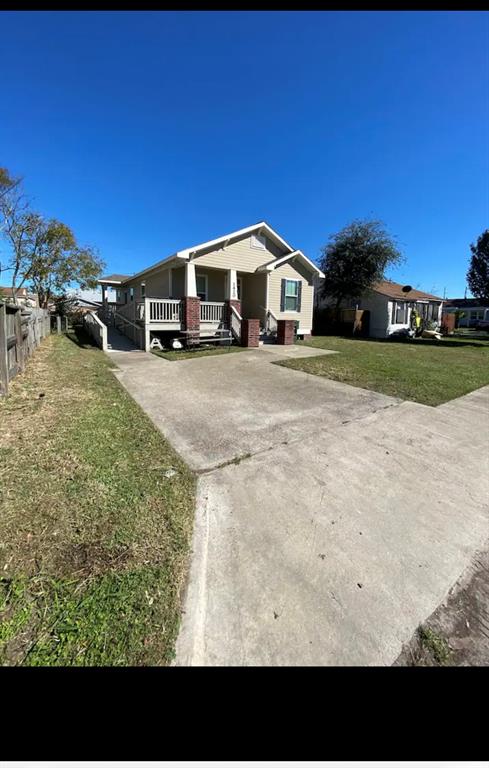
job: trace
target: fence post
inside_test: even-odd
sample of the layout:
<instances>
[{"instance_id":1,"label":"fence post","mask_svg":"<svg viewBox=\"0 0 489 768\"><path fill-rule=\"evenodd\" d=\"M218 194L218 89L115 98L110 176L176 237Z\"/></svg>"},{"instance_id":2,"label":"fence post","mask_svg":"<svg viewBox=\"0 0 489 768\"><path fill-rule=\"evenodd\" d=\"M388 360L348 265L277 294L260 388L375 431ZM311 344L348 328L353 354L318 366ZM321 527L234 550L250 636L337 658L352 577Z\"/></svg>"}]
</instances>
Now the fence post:
<instances>
[{"instance_id":1,"label":"fence post","mask_svg":"<svg viewBox=\"0 0 489 768\"><path fill-rule=\"evenodd\" d=\"M15 324L16 346L16 357L18 373L19 372L23 371L24 367L23 341L22 338L22 328L21 324L22 318L22 311L19 307L15 315Z\"/></svg>"},{"instance_id":2,"label":"fence post","mask_svg":"<svg viewBox=\"0 0 489 768\"><path fill-rule=\"evenodd\" d=\"M8 396L9 383L8 376L7 338L6 317L6 311L5 304L0 302L0 390L3 395Z\"/></svg>"}]
</instances>

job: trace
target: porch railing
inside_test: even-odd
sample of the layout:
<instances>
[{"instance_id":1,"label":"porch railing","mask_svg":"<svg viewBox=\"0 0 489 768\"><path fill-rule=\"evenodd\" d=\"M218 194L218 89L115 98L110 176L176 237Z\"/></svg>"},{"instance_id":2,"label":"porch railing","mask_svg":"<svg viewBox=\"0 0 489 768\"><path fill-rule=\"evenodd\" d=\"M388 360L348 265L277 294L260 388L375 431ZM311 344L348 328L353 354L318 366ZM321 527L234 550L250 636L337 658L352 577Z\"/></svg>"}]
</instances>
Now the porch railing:
<instances>
[{"instance_id":1,"label":"porch railing","mask_svg":"<svg viewBox=\"0 0 489 768\"><path fill-rule=\"evenodd\" d=\"M147 319L149 323L155 322L156 323L181 323L182 305L180 300L164 299L151 299L149 298L142 302L137 303L137 319L143 322ZM146 310L149 316L146 319Z\"/></svg>"},{"instance_id":2,"label":"porch railing","mask_svg":"<svg viewBox=\"0 0 489 768\"><path fill-rule=\"evenodd\" d=\"M200 323L207 323L220 324L224 322L224 316L225 306L224 302L200 302Z\"/></svg>"},{"instance_id":3,"label":"porch railing","mask_svg":"<svg viewBox=\"0 0 489 768\"><path fill-rule=\"evenodd\" d=\"M242 317L233 305L231 308L231 332L236 341L239 342L241 341L241 325Z\"/></svg>"}]
</instances>

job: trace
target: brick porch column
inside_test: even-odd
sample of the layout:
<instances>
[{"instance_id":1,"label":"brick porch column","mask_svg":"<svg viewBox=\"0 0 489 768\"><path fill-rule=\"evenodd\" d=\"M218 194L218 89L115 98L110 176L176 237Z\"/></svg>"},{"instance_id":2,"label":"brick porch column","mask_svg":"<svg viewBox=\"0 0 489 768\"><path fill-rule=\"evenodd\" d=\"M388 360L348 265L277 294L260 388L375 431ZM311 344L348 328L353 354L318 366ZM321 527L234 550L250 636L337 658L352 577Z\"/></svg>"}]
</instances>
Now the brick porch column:
<instances>
[{"instance_id":1,"label":"brick porch column","mask_svg":"<svg viewBox=\"0 0 489 768\"><path fill-rule=\"evenodd\" d=\"M259 319L243 319L241 323L241 346L246 347L259 347L259 341L260 323Z\"/></svg>"},{"instance_id":2,"label":"brick porch column","mask_svg":"<svg viewBox=\"0 0 489 768\"><path fill-rule=\"evenodd\" d=\"M234 307L241 316L241 303L239 299L225 299L225 317L228 327L230 327L231 321L231 308Z\"/></svg>"},{"instance_id":3,"label":"brick porch column","mask_svg":"<svg viewBox=\"0 0 489 768\"><path fill-rule=\"evenodd\" d=\"M200 331L200 297L186 296L181 299L182 303L182 330L193 332L192 335L198 336ZM187 334L188 338L191 334Z\"/></svg>"},{"instance_id":4,"label":"brick porch column","mask_svg":"<svg viewBox=\"0 0 489 768\"><path fill-rule=\"evenodd\" d=\"M294 329L295 321L291 320L278 320L277 326L277 343L283 345L289 345L294 343Z\"/></svg>"}]
</instances>

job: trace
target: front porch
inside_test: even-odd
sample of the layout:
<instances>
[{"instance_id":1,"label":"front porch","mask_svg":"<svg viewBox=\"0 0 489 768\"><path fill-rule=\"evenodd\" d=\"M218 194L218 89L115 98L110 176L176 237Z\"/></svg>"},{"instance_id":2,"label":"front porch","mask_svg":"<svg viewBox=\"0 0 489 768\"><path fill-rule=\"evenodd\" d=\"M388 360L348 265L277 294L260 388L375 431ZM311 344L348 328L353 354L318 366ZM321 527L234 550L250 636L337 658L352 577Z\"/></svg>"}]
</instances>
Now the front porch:
<instances>
[{"instance_id":1,"label":"front porch","mask_svg":"<svg viewBox=\"0 0 489 768\"><path fill-rule=\"evenodd\" d=\"M171 268L168 283L161 289L170 296L146 296L146 289L156 287L150 279L138 285L127 281L119 293L126 299L110 309L105 301L100 316L143 348L148 352L155 337L161 339L163 334L174 335L183 339L186 344L196 344L201 339L219 338L224 336L243 346L258 346L261 333L271 334L277 330L277 319L267 308L267 275L209 268L196 268L194 262L190 261L183 267ZM171 296L171 292L177 292L177 296Z\"/></svg>"}]
</instances>

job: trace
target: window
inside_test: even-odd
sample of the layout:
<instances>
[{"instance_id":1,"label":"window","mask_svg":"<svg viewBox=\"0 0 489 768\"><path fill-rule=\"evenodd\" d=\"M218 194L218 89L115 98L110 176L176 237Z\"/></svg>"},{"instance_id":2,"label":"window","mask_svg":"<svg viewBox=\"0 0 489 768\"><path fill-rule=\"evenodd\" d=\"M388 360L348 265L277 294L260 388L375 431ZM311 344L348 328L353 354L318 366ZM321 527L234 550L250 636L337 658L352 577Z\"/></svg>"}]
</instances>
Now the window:
<instances>
[{"instance_id":1,"label":"window","mask_svg":"<svg viewBox=\"0 0 489 768\"><path fill-rule=\"evenodd\" d=\"M252 234L251 237L251 247L266 250L266 240L265 236L257 234Z\"/></svg>"},{"instance_id":2,"label":"window","mask_svg":"<svg viewBox=\"0 0 489 768\"><path fill-rule=\"evenodd\" d=\"M196 289L197 295L201 301L207 301L208 289L208 275L196 275Z\"/></svg>"},{"instance_id":3,"label":"window","mask_svg":"<svg viewBox=\"0 0 489 768\"><path fill-rule=\"evenodd\" d=\"M470 319L473 320L483 320L484 318L484 310L471 310L470 313Z\"/></svg>"},{"instance_id":4,"label":"window","mask_svg":"<svg viewBox=\"0 0 489 768\"><path fill-rule=\"evenodd\" d=\"M432 303L429 306L429 319L433 321L438 321L438 314L439 310L438 308L438 304Z\"/></svg>"},{"instance_id":5,"label":"window","mask_svg":"<svg viewBox=\"0 0 489 768\"><path fill-rule=\"evenodd\" d=\"M120 303L121 299L121 293L120 289L117 289L116 292L116 302L119 303Z\"/></svg>"},{"instance_id":6,"label":"window","mask_svg":"<svg viewBox=\"0 0 489 768\"><path fill-rule=\"evenodd\" d=\"M126 290L124 293L124 303L127 304L128 300L128 293Z\"/></svg>"},{"instance_id":7,"label":"window","mask_svg":"<svg viewBox=\"0 0 489 768\"><path fill-rule=\"evenodd\" d=\"M130 290L130 301L133 301L134 299L134 288L131 287Z\"/></svg>"},{"instance_id":8,"label":"window","mask_svg":"<svg viewBox=\"0 0 489 768\"><path fill-rule=\"evenodd\" d=\"M144 299L146 294L146 292L145 283L141 283L141 298Z\"/></svg>"},{"instance_id":9,"label":"window","mask_svg":"<svg viewBox=\"0 0 489 768\"><path fill-rule=\"evenodd\" d=\"M241 300L242 292L242 281L241 277L237 277L237 296L238 300Z\"/></svg>"},{"instance_id":10,"label":"window","mask_svg":"<svg viewBox=\"0 0 489 768\"><path fill-rule=\"evenodd\" d=\"M392 324L406 324L407 322L408 306L406 302L393 302L392 309Z\"/></svg>"},{"instance_id":11,"label":"window","mask_svg":"<svg viewBox=\"0 0 489 768\"><path fill-rule=\"evenodd\" d=\"M286 279L284 281L285 285L284 302L284 306L283 311L300 311L299 306L299 290L300 281L296 280L292 280Z\"/></svg>"}]
</instances>

